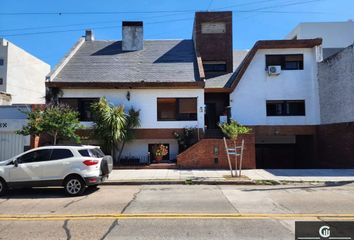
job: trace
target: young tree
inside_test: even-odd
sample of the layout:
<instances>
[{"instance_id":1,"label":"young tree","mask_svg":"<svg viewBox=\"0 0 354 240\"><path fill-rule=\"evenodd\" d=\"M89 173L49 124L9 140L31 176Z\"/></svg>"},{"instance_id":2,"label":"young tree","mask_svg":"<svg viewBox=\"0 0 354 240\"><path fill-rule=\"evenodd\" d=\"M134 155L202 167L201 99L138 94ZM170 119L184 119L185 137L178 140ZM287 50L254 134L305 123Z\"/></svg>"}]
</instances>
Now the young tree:
<instances>
[{"instance_id":1,"label":"young tree","mask_svg":"<svg viewBox=\"0 0 354 240\"><path fill-rule=\"evenodd\" d=\"M234 148L235 153L236 153L236 143L238 136L242 134L246 134L250 132L251 130L252 129L241 125L236 121L232 119L231 119L229 123L225 122L226 123L220 123L219 126L224 134L225 135L230 139L233 141ZM237 155L235 154L235 172L237 169ZM230 169L232 169L232 167L230 162L229 161ZM232 174L232 170L231 171L231 176ZM228 149L225 150L228 151ZM236 172L236 174L237 176L237 172ZM241 165L240 168L241 170Z\"/></svg>"},{"instance_id":2,"label":"young tree","mask_svg":"<svg viewBox=\"0 0 354 240\"><path fill-rule=\"evenodd\" d=\"M124 130L127 123L127 116L125 112L123 106L114 106L109 104L105 97L102 97L98 102L91 105L91 108L93 112L94 120L94 128L96 136L102 140L107 148L111 153L113 159L116 159L116 155L118 148L119 143L123 141L127 133Z\"/></svg>"},{"instance_id":3,"label":"young tree","mask_svg":"<svg viewBox=\"0 0 354 240\"><path fill-rule=\"evenodd\" d=\"M50 135L53 139L53 145L56 145L59 138L65 138L73 140L77 143L81 142L80 141L80 137L76 134L76 130L82 128L78 119L79 113L73 110L69 107L64 105L47 105L44 109L36 108L35 110L28 112L24 112L27 116L28 123L21 130L17 131L17 134L26 135L33 135L38 136L43 133Z\"/></svg>"}]
</instances>

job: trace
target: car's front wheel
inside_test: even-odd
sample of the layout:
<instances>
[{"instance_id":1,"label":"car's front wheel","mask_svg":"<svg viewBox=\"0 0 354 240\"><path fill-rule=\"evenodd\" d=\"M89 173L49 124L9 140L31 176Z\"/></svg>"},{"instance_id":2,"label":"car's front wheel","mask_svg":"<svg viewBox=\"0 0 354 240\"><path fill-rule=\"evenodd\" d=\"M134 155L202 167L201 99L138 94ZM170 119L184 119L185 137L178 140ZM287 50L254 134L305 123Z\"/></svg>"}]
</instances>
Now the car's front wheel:
<instances>
[{"instance_id":1,"label":"car's front wheel","mask_svg":"<svg viewBox=\"0 0 354 240\"><path fill-rule=\"evenodd\" d=\"M78 196L82 194L85 190L85 186L86 187L84 182L81 177L75 176L69 176L65 182L64 187L66 195L71 196Z\"/></svg>"},{"instance_id":2,"label":"car's front wheel","mask_svg":"<svg viewBox=\"0 0 354 240\"><path fill-rule=\"evenodd\" d=\"M7 187L6 182L2 179L0 177L0 196L1 196L5 195L7 191Z\"/></svg>"}]
</instances>

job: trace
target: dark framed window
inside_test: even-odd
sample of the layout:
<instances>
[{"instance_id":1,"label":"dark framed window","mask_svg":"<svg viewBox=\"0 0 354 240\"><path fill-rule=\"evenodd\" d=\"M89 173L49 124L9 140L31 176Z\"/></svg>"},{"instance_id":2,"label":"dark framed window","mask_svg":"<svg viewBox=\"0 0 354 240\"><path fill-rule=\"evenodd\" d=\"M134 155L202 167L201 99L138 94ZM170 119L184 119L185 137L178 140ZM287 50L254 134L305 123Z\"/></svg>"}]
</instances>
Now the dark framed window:
<instances>
[{"instance_id":1,"label":"dark framed window","mask_svg":"<svg viewBox=\"0 0 354 240\"><path fill-rule=\"evenodd\" d=\"M158 98L157 101L157 120L160 121L196 121L197 119L197 98Z\"/></svg>"},{"instance_id":2,"label":"dark framed window","mask_svg":"<svg viewBox=\"0 0 354 240\"><path fill-rule=\"evenodd\" d=\"M215 73L226 72L226 63L205 63L203 64L204 72L209 73Z\"/></svg>"},{"instance_id":3,"label":"dark framed window","mask_svg":"<svg viewBox=\"0 0 354 240\"><path fill-rule=\"evenodd\" d=\"M18 163L26 163L37 162L48 161L50 158L51 153L51 149L43 149L41 150L36 150L21 156L17 159Z\"/></svg>"},{"instance_id":4,"label":"dark framed window","mask_svg":"<svg viewBox=\"0 0 354 240\"><path fill-rule=\"evenodd\" d=\"M266 106L267 116L305 116L305 101L303 100L268 100L270 101L266 101Z\"/></svg>"},{"instance_id":5,"label":"dark framed window","mask_svg":"<svg viewBox=\"0 0 354 240\"><path fill-rule=\"evenodd\" d=\"M91 104L99 101L99 99L97 98L60 98L59 101L61 104L65 104L69 106L73 109L79 112L79 120L82 121L91 121L93 120L93 116L91 110Z\"/></svg>"},{"instance_id":6,"label":"dark framed window","mask_svg":"<svg viewBox=\"0 0 354 240\"><path fill-rule=\"evenodd\" d=\"M4 64L4 59L0 58L0 66L3 66Z\"/></svg>"},{"instance_id":7,"label":"dark framed window","mask_svg":"<svg viewBox=\"0 0 354 240\"><path fill-rule=\"evenodd\" d=\"M3 78L0 78L0 85L4 84L3 83Z\"/></svg>"},{"instance_id":8,"label":"dark framed window","mask_svg":"<svg viewBox=\"0 0 354 240\"><path fill-rule=\"evenodd\" d=\"M53 149L52 152L50 159L51 160L56 160L63 159L67 158L74 157L74 156L70 150L68 149Z\"/></svg>"},{"instance_id":9,"label":"dark framed window","mask_svg":"<svg viewBox=\"0 0 354 240\"><path fill-rule=\"evenodd\" d=\"M303 70L304 68L304 63L303 54L290 54L286 55L266 55L266 68L267 70L269 66L281 66L282 71L283 70Z\"/></svg>"}]
</instances>

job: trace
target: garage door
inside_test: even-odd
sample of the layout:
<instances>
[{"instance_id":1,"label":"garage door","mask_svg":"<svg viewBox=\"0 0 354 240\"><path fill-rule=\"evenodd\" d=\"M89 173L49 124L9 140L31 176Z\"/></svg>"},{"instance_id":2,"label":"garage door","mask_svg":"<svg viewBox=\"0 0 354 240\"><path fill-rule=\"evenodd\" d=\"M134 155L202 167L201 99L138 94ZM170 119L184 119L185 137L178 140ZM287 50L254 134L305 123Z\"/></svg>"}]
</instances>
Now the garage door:
<instances>
[{"instance_id":1,"label":"garage door","mask_svg":"<svg viewBox=\"0 0 354 240\"><path fill-rule=\"evenodd\" d=\"M0 160L5 160L10 158L23 152L24 151L25 141L25 137L21 135L19 135L13 132L0 132Z\"/></svg>"}]
</instances>

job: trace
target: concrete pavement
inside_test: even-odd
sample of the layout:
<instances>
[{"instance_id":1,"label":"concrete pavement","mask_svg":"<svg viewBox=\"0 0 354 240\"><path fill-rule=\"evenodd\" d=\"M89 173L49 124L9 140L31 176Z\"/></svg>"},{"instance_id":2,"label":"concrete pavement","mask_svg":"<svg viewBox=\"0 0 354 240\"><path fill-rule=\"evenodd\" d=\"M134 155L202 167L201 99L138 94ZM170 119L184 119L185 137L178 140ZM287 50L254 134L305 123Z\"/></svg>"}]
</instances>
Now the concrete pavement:
<instances>
[{"instance_id":1,"label":"concrete pavement","mask_svg":"<svg viewBox=\"0 0 354 240\"><path fill-rule=\"evenodd\" d=\"M191 180L197 183L215 183L224 184L237 183L241 184L258 183L262 181L287 182L354 182L354 169L261 169L243 170L242 174L245 178L240 179L236 178L230 178L230 170L190 170L168 169L135 169L133 170L121 169L119 170L113 170L108 181L109 184L130 183L185 183L186 180Z\"/></svg>"},{"instance_id":2,"label":"concrete pavement","mask_svg":"<svg viewBox=\"0 0 354 240\"><path fill-rule=\"evenodd\" d=\"M90 190L83 196L75 198L64 198L62 188L48 188L11 191L9 196L0 198L0 239L133 239L263 239L294 239L294 221L299 220L325 220L329 218L333 220L354 220L354 194L354 184L332 184L319 183L315 184L265 186L199 185L156 185L134 186L102 186L95 190ZM227 219L224 215L245 216L232 219ZM214 217L206 219L200 216L206 214ZM136 218L123 218L133 214L137 214ZM9 216L16 216L20 218L8 220ZM79 214L83 218L74 218ZM24 218L32 216L31 220ZM52 219L59 216L62 218ZM140 217L143 215L149 218Z\"/></svg>"}]
</instances>

